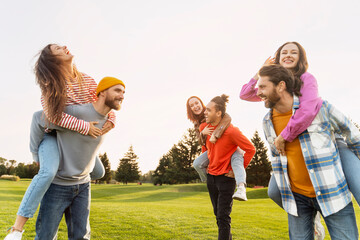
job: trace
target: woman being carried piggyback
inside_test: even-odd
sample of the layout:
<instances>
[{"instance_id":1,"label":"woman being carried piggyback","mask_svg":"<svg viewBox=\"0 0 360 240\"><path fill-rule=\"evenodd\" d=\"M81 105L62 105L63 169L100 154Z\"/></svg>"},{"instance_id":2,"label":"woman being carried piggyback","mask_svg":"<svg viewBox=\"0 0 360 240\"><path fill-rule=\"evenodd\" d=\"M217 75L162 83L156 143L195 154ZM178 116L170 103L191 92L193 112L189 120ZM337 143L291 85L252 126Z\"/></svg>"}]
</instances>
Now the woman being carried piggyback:
<instances>
[{"instance_id":1,"label":"woman being carried piggyback","mask_svg":"<svg viewBox=\"0 0 360 240\"><path fill-rule=\"evenodd\" d=\"M199 175L202 182L206 182L207 176L207 168L209 164L209 161L205 144L207 136L210 135L210 142L215 143L221 137L224 132L229 126L231 122L231 117L226 113L216 129L212 128L214 127L206 126L200 133L199 128L201 123L205 122L205 118L204 114L205 110L205 106L200 98L196 96L193 96L188 99L186 104L187 108L187 114L188 118L194 125L195 130L202 148L202 154L196 159L194 161L193 165ZM246 185L246 174L244 166L244 161L243 154L240 148L238 148L233 154L231 158L231 165L235 178L237 189L233 195L233 199L243 201L247 201L245 183ZM233 174L229 173L228 176L230 176Z\"/></svg>"}]
</instances>

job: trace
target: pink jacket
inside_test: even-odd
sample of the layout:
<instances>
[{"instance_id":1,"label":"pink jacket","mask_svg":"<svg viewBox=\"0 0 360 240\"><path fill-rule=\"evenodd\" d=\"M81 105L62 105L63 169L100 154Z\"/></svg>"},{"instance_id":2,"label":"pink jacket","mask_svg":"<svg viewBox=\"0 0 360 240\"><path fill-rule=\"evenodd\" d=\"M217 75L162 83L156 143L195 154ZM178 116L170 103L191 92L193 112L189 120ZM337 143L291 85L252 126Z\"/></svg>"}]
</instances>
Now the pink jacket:
<instances>
[{"instance_id":1,"label":"pink jacket","mask_svg":"<svg viewBox=\"0 0 360 240\"><path fill-rule=\"evenodd\" d=\"M289 122L285 128L281 133L281 135L286 141L291 142L300 134L306 130L310 125L319 111L321 107L323 101L318 94L318 87L317 82L315 78L311 73L306 72L299 78L304 82L299 92L303 95L299 97L300 103L299 109L295 113L291 118ZM261 98L257 96L257 89L255 87L258 81L252 78L249 82L242 87L240 94L240 99L253 102L257 102L261 101Z\"/></svg>"}]
</instances>

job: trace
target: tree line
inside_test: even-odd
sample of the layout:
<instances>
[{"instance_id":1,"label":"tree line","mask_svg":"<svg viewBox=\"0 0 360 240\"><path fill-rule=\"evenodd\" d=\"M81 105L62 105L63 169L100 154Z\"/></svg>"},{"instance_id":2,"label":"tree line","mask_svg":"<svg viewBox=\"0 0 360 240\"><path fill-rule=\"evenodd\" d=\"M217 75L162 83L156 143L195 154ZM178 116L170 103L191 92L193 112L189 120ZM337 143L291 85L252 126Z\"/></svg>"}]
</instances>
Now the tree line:
<instances>
[{"instance_id":1,"label":"tree line","mask_svg":"<svg viewBox=\"0 0 360 240\"><path fill-rule=\"evenodd\" d=\"M141 177L137 161L138 159L137 155L134 153L133 146L130 146L128 151L125 153L124 157L120 159L118 167L116 171L112 171L111 168L110 162L106 153L98 155L103 164L105 169L105 173L104 177L95 182L100 183L104 182L109 183L113 179L126 184L130 182L138 181ZM5 175L15 175L21 178L32 178L38 173L39 169L38 164L34 162L30 164L19 163L15 160L8 160L0 156L0 176Z\"/></svg>"},{"instance_id":2,"label":"tree line","mask_svg":"<svg viewBox=\"0 0 360 240\"><path fill-rule=\"evenodd\" d=\"M201 147L196 136L195 129L191 128L187 132L178 143L174 145L167 153L162 156L156 169L153 174L153 183L157 185L166 184L175 184L195 182L201 181L198 175L192 165L193 161L201 154ZM251 140L257 150L252 160L246 170L247 176L247 182L248 186L267 186L270 178L271 166L267 154L267 149L256 130L252 139Z\"/></svg>"},{"instance_id":3,"label":"tree line","mask_svg":"<svg viewBox=\"0 0 360 240\"><path fill-rule=\"evenodd\" d=\"M194 129L190 128L181 138L178 143L173 145L169 151L160 158L157 168L153 171L141 175L138 164L139 159L134 150L132 144L128 150L120 160L116 171L112 171L109 159L106 153L98 155L103 164L105 169L105 173L104 177L96 181L96 183L110 183L114 180L126 184L132 182L150 182L155 185L170 184L185 184L200 181L199 177L192 165L193 161L201 154L201 146L199 143ZM267 149L256 130L251 140L256 148L256 152L252 160L246 170L247 176L247 182L248 186L267 186L270 177L271 167L267 154ZM21 163L17 164L15 160L9 160L0 157L0 176L4 174L12 175L16 175L22 178L33 178L37 173L39 169L37 163L27 164Z\"/></svg>"},{"instance_id":4,"label":"tree line","mask_svg":"<svg viewBox=\"0 0 360 240\"><path fill-rule=\"evenodd\" d=\"M37 173L39 169L38 165L34 162L35 163L27 164L21 163L17 164L16 160L8 160L2 157L0 157L0 176L5 175L16 175L20 177L21 178L33 178Z\"/></svg>"}]
</instances>

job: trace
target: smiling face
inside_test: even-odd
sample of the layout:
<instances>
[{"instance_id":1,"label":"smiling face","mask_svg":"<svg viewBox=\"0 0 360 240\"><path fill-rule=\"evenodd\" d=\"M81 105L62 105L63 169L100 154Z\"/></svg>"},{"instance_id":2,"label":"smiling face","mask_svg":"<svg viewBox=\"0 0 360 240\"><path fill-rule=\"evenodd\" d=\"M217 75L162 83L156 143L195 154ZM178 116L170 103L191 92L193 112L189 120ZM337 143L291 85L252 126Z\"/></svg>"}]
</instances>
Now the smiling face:
<instances>
[{"instance_id":1,"label":"smiling face","mask_svg":"<svg viewBox=\"0 0 360 240\"><path fill-rule=\"evenodd\" d=\"M217 111L215 105L217 105L213 102L209 102L211 103L207 104L204 114L206 122L212 125L217 125L218 122L220 122L221 118L222 111Z\"/></svg>"},{"instance_id":2,"label":"smiling face","mask_svg":"<svg viewBox=\"0 0 360 240\"><path fill-rule=\"evenodd\" d=\"M105 105L109 107L111 109L119 110L121 109L121 105L124 98L125 91L125 87L123 85L119 84L114 86L113 86L104 91L105 97Z\"/></svg>"},{"instance_id":3,"label":"smiling face","mask_svg":"<svg viewBox=\"0 0 360 240\"><path fill-rule=\"evenodd\" d=\"M278 93L277 92L277 86L276 86L270 81L268 76L263 76L262 78L261 76L258 82L258 89L257 96L259 96L264 102L266 108L274 108L279 101L280 101L280 97Z\"/></svg>"},{"instance_id":4,"label":"smiling face","mask_svg":"<svg viewBox=\"0 0 360 240\"><path fill-rule=\"evenodd\" d=\"M299 49L296 44L290 43L288 44L286 44L280 51L280 55L279 64L288 69L294 69L297 65L299 61Z\"/></svg>"},{"instance_id":5,"label":"smiling face","mask_svg":"<svg viewBox=\"0 0 360 240\"><path fill-rule=\"evenodd\" d=\"M192 112L196 115L200 115L203 110L202 104L201 103L198 98L191 98L189 101L189 106Z\"/></svg>"},{"instance_id":6,"label":"smiling face","mask_svg":"<svg viewBox=\"0 0 360 240\"><path fill-rule=\"evenodd\" d=\"M71 61L73 58L74 57L67 48L66 46L62 46L55 44L54 44L50 46L50 49L53 55L57 56L61 61L66 62Z\"/></svg>"}]
</instances>

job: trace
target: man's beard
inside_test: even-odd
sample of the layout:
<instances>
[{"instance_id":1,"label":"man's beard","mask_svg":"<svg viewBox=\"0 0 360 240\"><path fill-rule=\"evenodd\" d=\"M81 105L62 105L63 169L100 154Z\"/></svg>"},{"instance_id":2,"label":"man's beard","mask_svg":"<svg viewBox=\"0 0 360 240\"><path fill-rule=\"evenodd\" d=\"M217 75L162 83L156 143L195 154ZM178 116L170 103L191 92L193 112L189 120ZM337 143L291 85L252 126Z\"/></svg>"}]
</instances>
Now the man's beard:
<instances>
[{"instance_id":1,"label":"man's beard","mask_svg":"<svg viewBox=\"0 0 360 240\"><path fill-rule=\"evenodd\" d=\"M121 102L120 100L120 104L115 104L115 100L107 98L105 100L105 105L109 107L111 109L120 110L121 108Z\"/></svg>"},{"instance_id":2,"label":"man's beard","mask_svg":"<svg viewBox=\"0 0 360 240\"><path fill-rule=\"evenodd\" d=\"M265 107L268 108L274 108L274 107L280 100L280 99L279 95L276 93L275 88L272 93L267 97L267 101L265 103Z\"/></svg>"}]
</instances>

